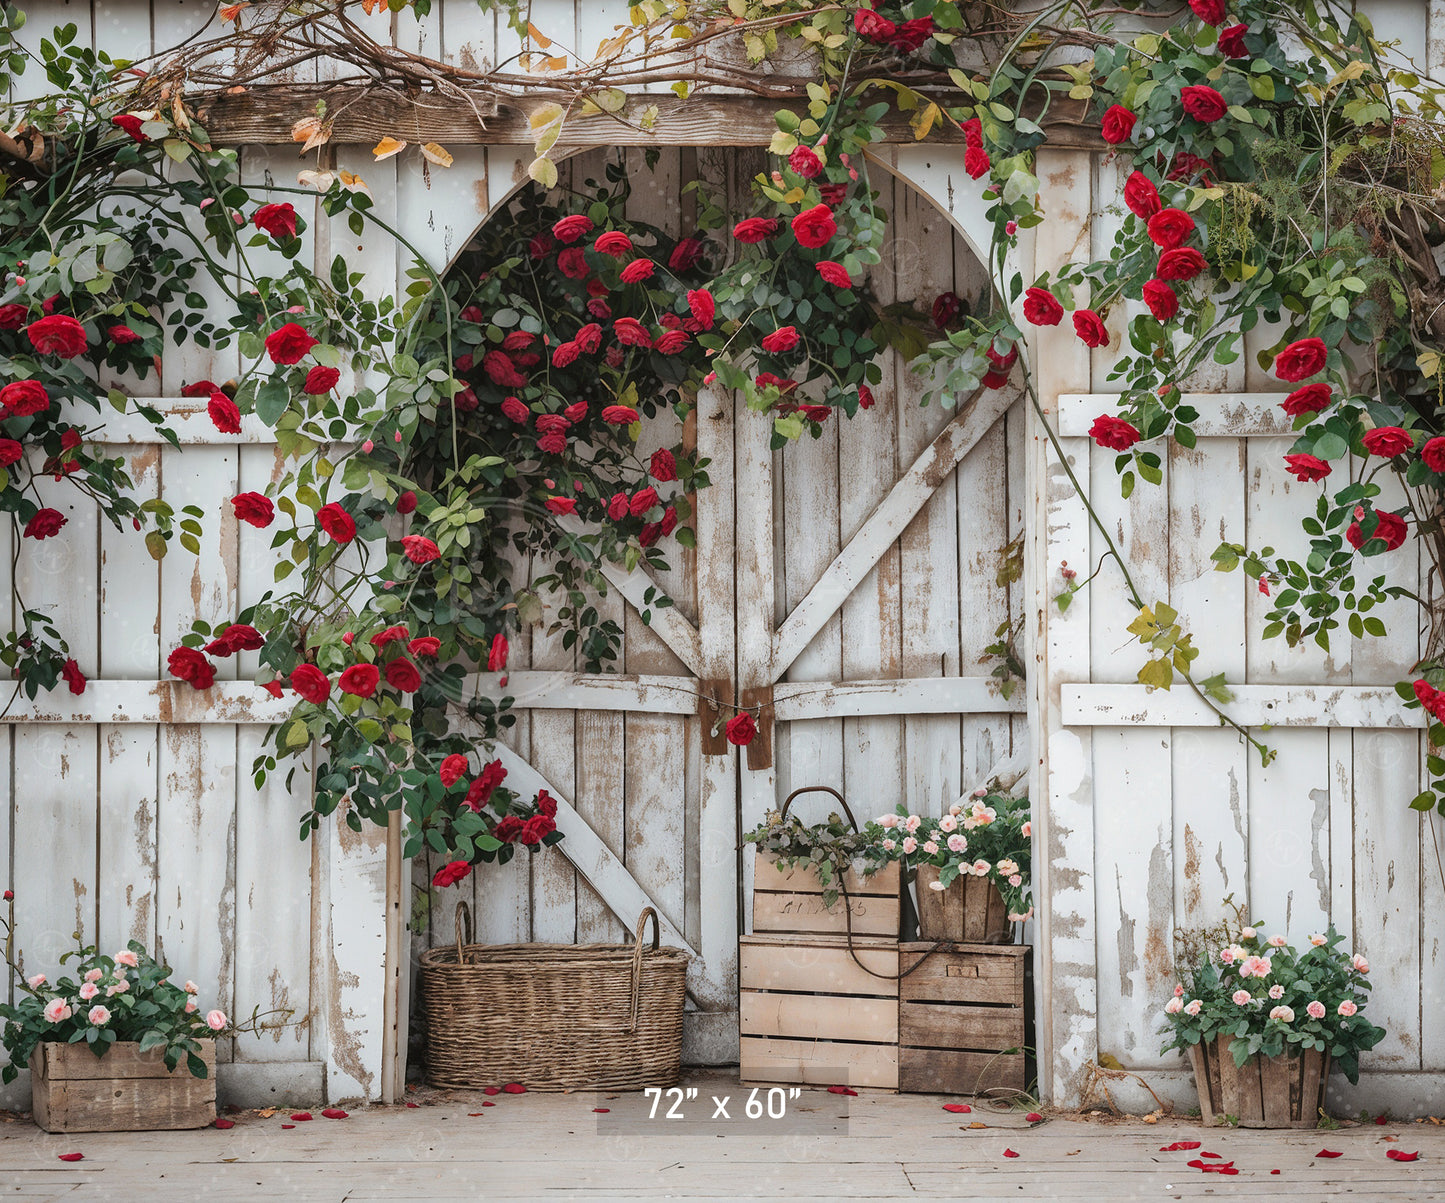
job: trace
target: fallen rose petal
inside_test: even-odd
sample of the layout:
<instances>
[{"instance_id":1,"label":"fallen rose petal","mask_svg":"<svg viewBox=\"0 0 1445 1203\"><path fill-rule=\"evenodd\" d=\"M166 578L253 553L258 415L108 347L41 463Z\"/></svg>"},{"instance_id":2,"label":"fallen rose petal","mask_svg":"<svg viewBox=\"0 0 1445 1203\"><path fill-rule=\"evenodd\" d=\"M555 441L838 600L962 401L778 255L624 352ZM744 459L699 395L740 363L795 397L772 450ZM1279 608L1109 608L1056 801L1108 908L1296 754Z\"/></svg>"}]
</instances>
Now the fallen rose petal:
<instances>
[{"instance_id":1,"label":"fallen rose petal","mask_svg":"<svg viewBox=\"0 0 1445 1203\"><path fill-rule=\"evenodd\" d=\"M610 1108L594 1108L593 1113L603 1114L606 1113L610 1113Z\"/></svg>"},{"instance_id":2,"label":"fallen rose petal","mask_svg":"<svg viewBox=\"0 0 1445 1203\"><path fill-rule=\"evenodd\" d=\"M71 1153L63 1153L58 1155L58 1159L67 1162L74 1162L84 1159L84 1153L73 1152Z\"/></svg>"},{"instance_id":3,"label":"fallen rose petal","mask_svg":"<svg viewBox=\"0 0 1445 1203\"><path fill-rule=\"evenodd\" d=\"M527 1089L523 1084L513 1082L506 1085L501 1089L508 1094L516 1094L525 1093Z\"/></svg>"},{"instance_id":4,"label":"fallen rose petal","mask_svg":"<svg viewBox=\"0 0 1445 1203\"><path fill-rule=\"evenodd\" d=\"M1386 1115L1382 1114L1374 1118L1374 1124L1382 1126L1388 1122Z\"/></svg>"},{"instance_id":5,"label":"fallen rose petal","mask_svg":"<svg viewBox=\"0 0 1445 1203\"><path fill-rule=\"evenodd\" d=\"M1160 1152L1189 1151L1200 1148L1202 1142L1196 1141L1176 1141L1169 1145L1160 1148Z\"/></svg>"},{"instance_id":6,"label":"fallen rose petal","mask_svg":"<svg viewBox=\"0 0 1445 1203\"><path fill-rule=\"evenodd\" d=\"M467 1113L469 1117L479 1117L483 1115L483 1112L478 1112L474 1113Z\"/></svg>"},{"instance_id":7,"label":"fallen rose petal","mask_svg":"<svg viewBox=\"0 0 1445 1203\"><path fill-rule=\"evenodd\" d=\"M1417 1160L1419 1156L1418 1151L1414 1152L1406 1152L1396 1149L1391 1149L1386 1152L1387 1158L1397 1161L1412 1162Z\"/></svg>"},{"instance_id":8,"label":"fallen rose petal","mask_svg":"<svg viewBox=\"0 0 1445 1203\"><path fill-rule=\"evenodd\" d=\"M235 1126L234 1121L226 1119L218 1119L214 1121L213 1127L220 1129L229 1129Z\"/></svg>"},{"instance_id":9,"label":"fallen rose petal","mask_svg":"<svg viewBox=\"0 0 1445 1203\"><path fill-rule=\"evenodd\" d=\"M406 1102L405 1105L408 1108L418 1108L420 1105L416 1103L412 1102Z\"/></svg>"},{"instance_id":10,"label":"fallen rose petal","mask_svg":"<svg viewBox=\"0 0 1445 1203\"><path fill-rule=\"evenodd\" d=\"M1231 1164L1215 1167L1213 1172L1227 1175L1238 1175L1240 1171Z\"/></svg>"},{"instance_id":11,"label":"fallen rose petal","mask_svg":"<svg viewBox=\"0 0 1445 1203\"><path fill-rule=\"evenodd\" d=\"M494 1107L497 1105L493 1102L489 1101L486 1101L481 1104L484 1108L489 1107Z\"/></svg>"},{"instance_id":12,"label":"fallen rose petal","mask_svg":"<svg viewBox=\"0 0 1445 1203\"><path fill-rule=\"evenodd\" d=\"M493 1096L501 1093L501 1089L497 1087L490 1087L486 1088L483 1088L483 1093L489 1096Z\"/></svg>"},{"instance_id":13,"label":"fallen rose petal","mask_svg":"<svg viewBox=\"0 0 1445 1203\"><path fill-rule=\"evenodd\" d=\"M1270 1171L1271 1175L1278 1175L1282 1172L1278 1169L1273 1169Z\"/></svg>"},{"instance_id":14,"label":"fallen rose petal","mask_svg":"<svg viewBox=\"0 0 1445 1203\"><path fill-rule=\"evenodd\" d=\"M858 1092L846 1086L834 1085L827 1088L829 1093L856 1097Z\"/></svg>"},{"instance_id":15,"label":"fallen rose petal","mask_svg":"<svg viewBox=\"0 0 1445 1203\"><path fill-rule=\"evenodd\" d=\"M1004 1158L1016 1158L1020 1156L1020 1154L1008 1148L1006 1148L1003 1153Z\"/></svg>"},{"instance_id":16,"label":"fallen rose petal","mask_svg":"<svg viewBox=\"0 0 1445 1203\"><path fill-rule=\"evenodd\" d=\"M327 1108L320 1113L325 1117L331 1119L344 1119L349 1117L348 1112L337 1108Z\"/></svg>"},{"instance_id":17,"label":"fallen rose petal","mask_svg":"<svg viewBox=\"0 0 1445 1203\"><path fill-rule=\"evenodd\" d=\"M943 1109L948 1112L955 1113L971 1113L971 1106L966 1104L951 1103L943 1105Z\"/></svg>"},{"instance_id":18,"label":"fallen rose petal","mask_svg":"<svg viewBox=\"0 0 1445 1203\"><path fill-rule=\"evenodd\" d=\"M308 1112L298 1112L290 1115L291 1120L299 1122L310 1121L314 1117Z\"/></svg>"},{"instance_id":19,"label":"fallen rose petal","mask_svg":"<svg viewBox=\"0 0 1445 1203\"><path fill-rule=\"evenodd\" d=\"M284 1123L280 1126L284 1130L290 1129L294 1129L296 1125L291 1123Z\"/></svg>"},{"instance_id":20,"label":"fallen rose petal","mask_svg":"<svg viewBox=\"0 0 1445 1203\"><path fill-rule=\"evenodd\" d=\"M1222 1155L1214 1152L1204 1151L1199 1154L1200 1158L1211 1159L1221 1159Z\"/></svg>"},{"instance_id":21,"label":"fallen rose petal","mask_svg":"<svg viewBox=\"0 0 1445 1203\"><path fill-rule=\"evenodd\" d=\"M1208 1163L1196 1158L1190 1160L1187 1164L1190 1168L1194 1168L1203 1170L1208 1168Z\"/></svg>"},{"instance_id":22,"label":"fallen rose petal","mask_svg":"<svg viewBox=\"0 0 1445 1203\"><path fill-rule=\"evenodd\" d=\"M1318 1158L1337 1158L1343 1155L1341 1151L1333 1151L1326 1149L1322 1149L1314 1156Z\"/></svg>"},{"instance_id":23,"label":"fallen rose petal","mask_svg":"<svg viewBox=\"0 0 1445 1203\"><path fill-rule=\"evenodd\" d=\"M1036 1123L1043 1120L1043 1116L1036 1112L1030 1112L1025 1117L1026 1121L1032 1123Z\"/></svg>"}]
</instances>

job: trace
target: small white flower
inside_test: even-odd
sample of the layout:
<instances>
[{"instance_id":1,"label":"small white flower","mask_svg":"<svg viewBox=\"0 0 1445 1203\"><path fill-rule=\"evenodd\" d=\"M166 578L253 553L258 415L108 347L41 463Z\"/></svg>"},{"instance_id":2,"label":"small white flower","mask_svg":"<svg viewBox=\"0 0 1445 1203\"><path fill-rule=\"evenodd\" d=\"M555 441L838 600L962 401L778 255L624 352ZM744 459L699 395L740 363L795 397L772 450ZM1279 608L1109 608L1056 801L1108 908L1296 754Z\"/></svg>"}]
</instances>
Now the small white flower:
<instances>
[{"instance_id":1,"label":"small white flower","mask_svg":"<svg viewBox=\"0 0 1445 1203\"><path fill-rule=\"evenodd\" d=\"M940 881L936 879L929 882L929 888L935 891L944 891L947 887Z\"/></svg>"}]
</instances>

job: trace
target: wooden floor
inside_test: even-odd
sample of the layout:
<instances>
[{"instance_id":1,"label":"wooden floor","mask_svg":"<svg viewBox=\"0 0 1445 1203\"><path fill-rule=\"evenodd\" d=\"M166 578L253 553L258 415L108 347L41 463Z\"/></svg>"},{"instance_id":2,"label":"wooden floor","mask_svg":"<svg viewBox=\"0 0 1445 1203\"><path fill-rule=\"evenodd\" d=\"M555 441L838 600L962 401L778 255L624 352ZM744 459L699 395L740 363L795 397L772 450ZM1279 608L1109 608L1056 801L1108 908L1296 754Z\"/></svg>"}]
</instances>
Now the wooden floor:
<instances>
[{"instance_id":1,"label":"wooden floor","mask_svg":"<svg viewBox=\"0 0 1445 1203\"><path fill-rule=\"evenodd\" d=\"M1253 1200L1435 1200L1445 1197L1445 1127L1408 1122L1304 1132L1206 1131L1186 1121L1139 1122L1054 1114L1033 1126L1019 1113L996 1113L980 1105L967 1114L944 1111L944 1097L872 1094L849 1098L807 1088L779 1120L743 1118L748 1088L712 1072L689 1078L700 1094L681 1106L685 1119L649 1118L651 1101L639 1095L449 1094L419 1091L417 1106L362 1109L343 1119L291 1123L290 1113L238 1113L230 1130L62 1136L45 1134L23 1119L0 1125L0 1200L133 1203L173 1200L374 1203L420 1200L608 1199L871 1199L1162 1200L1250 1196ZM1186 1164L1208 1151L1236 1164L1237 1177L1205 1173ZM1203 1141L1200 1151L1162 1152L1160 1146L1191 1138ZM712 1119L714 1095L729 1095L729 1120ZM1421 1154L1413 1164L1389 1160L1390 1148ZM1334 1160L1314 1157L1324 1147L1343 1154ZM57 1160L67 1151L85 1154L78 1163Z\"/></svg>"}]
</instances>

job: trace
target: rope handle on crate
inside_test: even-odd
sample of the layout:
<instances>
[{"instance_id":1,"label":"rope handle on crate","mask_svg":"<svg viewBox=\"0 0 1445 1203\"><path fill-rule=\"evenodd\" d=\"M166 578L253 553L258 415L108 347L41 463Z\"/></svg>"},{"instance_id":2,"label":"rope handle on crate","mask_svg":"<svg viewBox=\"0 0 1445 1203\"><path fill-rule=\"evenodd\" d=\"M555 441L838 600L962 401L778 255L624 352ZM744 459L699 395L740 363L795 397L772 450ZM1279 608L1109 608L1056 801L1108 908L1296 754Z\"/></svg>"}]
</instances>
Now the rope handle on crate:
<instances>
[{"instance_id":1,"label":"rope handle on crate","mask_svg":"<svg viewBox=\"0 0 1445 1203\"><path fill-rule=\"evenodd\" d=\"M629 1020L625 1034L631 1034L636 1028L639 1005L642 964L644 952L644 934L648 918L652 918L652 951L658 951L660 944L660 923L656 912L651 906L643 907L637 923L632 962L631 992Z\"/></svg>"},{"instance_id":2,"label":"rope handle on crate","mask_svg":"<svg viewBox=\"0 0 1445 1203\"><path fill-rule=\"evenodd\" d=\"M831 794L840 804L854 832L858 833L859 829L856 819L843 796L836 790L828 786L819 785L801 787L792 791L785 800L780 811L780 821L786 819L789 807L793 800L801 794L812 792L825 792Z\"/></svg>"},{"instance_id":3,"label":"rope handle on crate","mask_svg":"<svg viewBox=\"0 0 1445 1203\"><path fill-rule=\"evenodd\" d=\"M459 900L456 905L454 915L454 926L456 933L456 942L457 964L461 965L465 963L464 956L464 947L473 943L474 936L472 914L469 906L464 900ZM463 935L463 922L465 922L465 939Z\"/></svg>"},{"instance_id":4,"label":"rope handle on crate","mask_svg":"<svg viewBox=\"0 0 1445 1203\"><path fill-rule=\"evenodd\" d=\"M957 945L952 941L937 941L909 968L894 974L879 973L871 969L862 962L854 946L851 922L851 906L844 877L840 875L838 884L844 905L845 928L849 953L859 968L869 975L883 980L900 981L920 969L933 954L940 951L954 949Z\"/></svg>"}]
</instances>

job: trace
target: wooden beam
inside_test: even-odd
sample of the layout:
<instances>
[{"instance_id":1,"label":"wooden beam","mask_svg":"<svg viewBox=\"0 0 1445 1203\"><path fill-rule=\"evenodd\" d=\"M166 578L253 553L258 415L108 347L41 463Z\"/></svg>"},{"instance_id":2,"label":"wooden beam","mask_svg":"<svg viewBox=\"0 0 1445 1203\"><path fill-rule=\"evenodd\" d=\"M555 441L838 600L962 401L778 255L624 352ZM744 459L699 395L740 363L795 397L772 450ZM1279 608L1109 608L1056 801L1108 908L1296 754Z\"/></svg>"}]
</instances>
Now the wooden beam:
<instances>
[{"instance_id":1,"label":"wooden beam","mask_svg":"<svg viewBox=\"0 0 1445 1203\"><path fill-rule=\"evenodd\" d=\"M1423 711L1408 711L1393 689L1385 686L1275 685L1231 685L1234 700L1225 707L1231 717L1245 725L1359 729L1424 728ZM1061 697L1063 724L1070 727L1119 726L1176 727L1218 727L1218 717L1184 685L1165 692L1137 684L1064 684Z\"/></svg>"},{"instance_id":2,"label":"wooden beam","mask_svg":"<svg viewBox=\"0 0 1445 1203\"><path fill-rule=\"evenodd\" d=\"M981 440L1022 392L1012 385L1002 390L980 390L953 418L902 477L778 629L773 647L772 681L778 681L968 453Z\"/></svg>"},{"instance_id":3,"label":"wooden beam","mask_svg":"<svg viewBox=\"0 0 1445 1203\"><path fill-rule=\"evenodd\" d=\"M197 116L215 145L288 144L293 123L323 100L334 123L330 145L372 145L389 135L417 144L434 141L447 145L532 145L535 135L528 118L540 106L568 98L542 92L526 97L503 96L490 113L485 106L495 98L482 92L472 94L486 114L480 121L468 100L424 93L406 102L393 93L370 93L358 86L318 87L267 85L240 94L210 96L198 102ZM683 100L670 93L634 94L618 115L568 116L556 146L767 146L777 129L775 114L785 108L806 116L806 99L700 94ZM1089 103L1056 98L1043 122L1051 145L1103 150L1096 123L1089 118ZM916 139L907 114L894 110L881 123L883 142L914 143ZM962 131L947 121L930 132L929 144L963 145ZM939 94L940 104L962 103L958 94ZM655 108L657 113L644 129L644 114Z\"/></svg>"},{"instance_id":4,"label":"wooden beam","mask_svg":"<svg viewBox=\"0 0 1445 1203\"><path fill-rule=\"evenodd\" d=\"M1199 412L1200 418L1192 424L1197 436L1203 438L1228 438L1291 435L1293 420L1279 408L1287 393L1184 393L1182 401ZM1059 395L1058 400L1059 433L1065 437L1086 437L1093 422L1099 415L1116 413L1119 394L1072 393Z\"/></svg>"},{"instance_id":5,"label":"wooden beam","mask_svg":"<svg viewBox=\"0 0 1445 1203\"><path fill-rule=\"evenodd\" d=\"M557 847L615 914L627 930L632 933L644 908L650 907L657 912L662 943L679 948L695 958L698 954L668 917L557 788L552 785L529 763L510 749L498 743L494 751L507 770L507 785L525 797L545 788L558 802L557 825L566 837Z\"/></svg>"},{"instance_id":6,"label":"wooden beam","mask_svg":"<svg viewBox=\"0 0 1445 1203\"><path fill-rule=\"evenodd\" d=\"M475 683L485 695L495 698L506 696L513 698L513 709L563 709L640 712L683 716L697 713L698 694L705 691L699 682L689 677L660 675L590 674L560 671L519 671L508 674L507 687L500 686L500 674L478 674L467 680L468 693Z\"/></svg>"},{"instance_id":7,"label":"wooden beam","mask_svg":"<svg viewBox=\"0 0 1445 1203\"><path fill-rule=\"evenodd\" d=\"M181 680L88 680L84 693L78 696L59 692L43 693L32 701L20 694L0 717L0 723L57 723L66 725L107 724L271 724L288 716L295 700L273 698L253 682L221 681L201 692ZM0 705L9 698L0 694Z\"/></svg>"},{"instance_id":8,"label":"wooden beam","mask_svg":"<svg viewBox=\"0 0 1445 1203\"><path fill-rule=\"evenodd\" d=\"M947 677L939 678L782 682L773 687L774 719L780 722L848 717L927 714L1024 713L1026 703L1021 691L1007 699L998 693L998 682L989 677Z\"/></svg>"}]
</instances>

